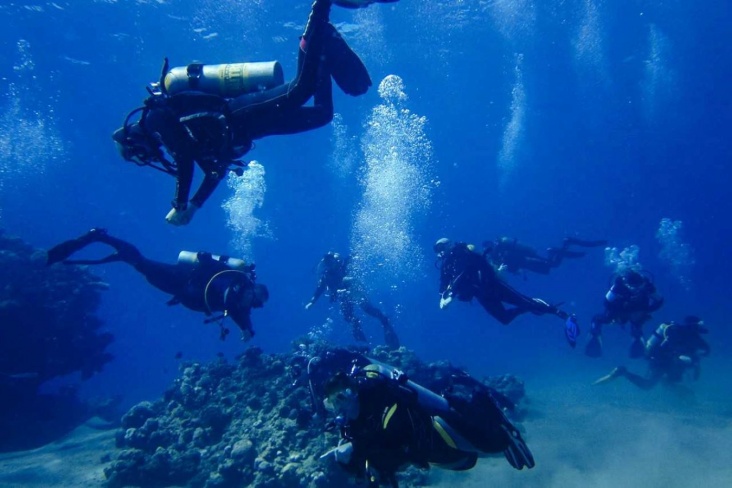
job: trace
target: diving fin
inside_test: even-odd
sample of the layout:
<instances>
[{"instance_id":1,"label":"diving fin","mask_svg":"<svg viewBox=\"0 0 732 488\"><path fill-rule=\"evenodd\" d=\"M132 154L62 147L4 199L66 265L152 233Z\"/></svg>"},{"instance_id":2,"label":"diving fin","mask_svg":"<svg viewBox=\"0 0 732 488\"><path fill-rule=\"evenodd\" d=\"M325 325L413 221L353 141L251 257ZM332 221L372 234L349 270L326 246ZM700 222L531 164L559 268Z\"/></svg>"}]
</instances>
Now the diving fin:
<instances>
[{"instance_id":1,"label":"diving fin","mask_svg":"<svg viewBox=\"0 0 732 488\"><path fill-rule=\"evenodd\" d=\"M602 356L602 343L600 335L592 335L585 348L585 355L596 358Z\"/></svg>"},{"instance_id":2,"label":"diving fin","mask_svg":"<svg viewBox=\"0 0 732 488\"><path fill-rule=\"evenodd\" d=\"M385 343L390 349L395 350L400 347L400 343L397 335L391 324L387 321L384 325L384 339Z\"/></svg>"},{"instance_id":3,"label":"diving fin","mask_svg":"<svg viewBox=\"0 0 732 488\"><path fill-rule=\"evenodd\" d=\"M504 451L504 455L511 466L518 470L528 467L530 469L534 467L535 463L533 455L521 436L519 431L509 422L501 424L501 428L505 433L508 441L508 445Z\"/></svg>"},{"instance_id":4,"label":"diving fin","mask_svg":"<svg viewBox=\"0 0 732 488\"><path fill-rule=\"evenodd\" d=\"M329 23L330 31L323 34L326 36L324 51L327 66L333 79L340 89L345 93L352 96L364 95L372 84L370 76L367 69L362 61L359 57L349 46L337 30Z\"/></svg>"},{"instance_id":5,"label":"diving fin","mask_svg":"<svg viewBox=\"0 0 732 488\"><path fill-rule=\"evenodd\" d=\"M47 251L47 266L49 266L59 262L64 261L69 257L89 244L98 240L99 236L106 233L106 229L99 229L95 228L78 238L63 242L53 247ZM85 264L76 262L71 264Z\"/></svg>"},{"instance_id":6,"label":"diving fin","mask_svg":"<svg viewBox=\"0 0 732 488\"><path fill-rule=\"evenodd\" d=\"M608 374L598 379L591 384L598 385L607 383L625 374L626 370L624 367L620 366L615 368Z\"/></svg>"}]
</instances>

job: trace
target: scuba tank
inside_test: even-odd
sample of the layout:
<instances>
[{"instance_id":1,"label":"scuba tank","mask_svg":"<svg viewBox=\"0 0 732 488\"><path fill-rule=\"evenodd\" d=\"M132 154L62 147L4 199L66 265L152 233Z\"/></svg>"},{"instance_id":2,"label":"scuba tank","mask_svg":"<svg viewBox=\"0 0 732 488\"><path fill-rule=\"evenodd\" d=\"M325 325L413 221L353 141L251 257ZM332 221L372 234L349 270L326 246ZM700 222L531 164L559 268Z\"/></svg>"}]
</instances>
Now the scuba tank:
<instances>
[{"instance_id":1,"label":"scuba tank","mask_svg":"<svg viewBox=\"0 0 732 488\"><path fill-rule=\"evenodd\" d=\"M650 354L661 345L665 339L665 329L671 324L661 323L658 327L649 338L646 342L645 348L647 356Z\"/></svg>"},{"instance_id":2,"label":"scuba tank","mask_svg":"<svg viewBox=\"0 0 732 488\"><path fill-rule=\"evenodd\" d=\"M185 67L175 67L166 72L163 77L162 84L166 93L171 95L190 90L199 91L228 98L233 98L240 95L275 87L284 83L284 76L282 67L278 61L263 62L205 65L201 63L193 63Z\"/></svg>"},{"instance_id":3,"label":"scuba tank","mask_svg":"<svg viewBox=\"0 0 732 488\"><path fill-rule=\"evenodd\" d=\"M242 269L247 268L247 264L243 259L233 258L227 256L211 255L211 258L215 261L223 263L231 269ZM178 264L194 266L200 264L199 256L199 252L181 251L178 257Z\"/></svg>"},{"instance_id":4,"label":"scuba tank","mask_svg":"<svg viewBox=\"0 0 732 488\"><path fill-rule=\"evenodd\" d=\"M606 292L605 298L608 303L612 303L616 300L618 296L615 289L617 285L612 285L614 286L611 286L607 293Z\"/></svg>"}]
</instances>

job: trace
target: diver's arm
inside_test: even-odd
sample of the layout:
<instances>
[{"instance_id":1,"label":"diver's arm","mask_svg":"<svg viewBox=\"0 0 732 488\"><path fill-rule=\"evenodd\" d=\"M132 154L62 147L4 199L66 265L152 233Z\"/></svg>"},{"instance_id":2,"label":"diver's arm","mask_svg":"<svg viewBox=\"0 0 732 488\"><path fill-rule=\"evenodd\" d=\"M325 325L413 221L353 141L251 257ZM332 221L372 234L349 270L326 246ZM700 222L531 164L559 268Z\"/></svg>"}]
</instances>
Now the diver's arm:
<instances>
[{"instance_id":1,"label":"diver's arm","mask_svg":"<svg viewBox=\"0 0 732 488\"><path fill-rule=\"evenodd\" d=\"M315 303L324 292L327 286L326 282L325 277L321 277L318 282L318 284L314 292L312 297L309 302L311 305Z\"/></svg>"},{"instance_id":2,"label":"diver's arm","mask_svg":"<svg viewBox=\"0 0 732 488\"><path fill-rule=\"evenodd\" d=\"M176 189L175 195L172 203L172 207L177 210L185 210L188 205L188 199L193 178L194 166L194 161L189 158L180 158L176 160L177 166Z\"/></svg>"},{"instance_id":3,"label":"diver's arm","mask_svg":"<svg viewBox=\"0 0 732 488\"><path fill-rule=\"evenodd\" d=\"M206 171L204 179L193 197L190 201L190 203L200 208L203 204L212 194L218 185L223 178L225 171L216 170L212 171Z\"/></svg>"}]
</instances>

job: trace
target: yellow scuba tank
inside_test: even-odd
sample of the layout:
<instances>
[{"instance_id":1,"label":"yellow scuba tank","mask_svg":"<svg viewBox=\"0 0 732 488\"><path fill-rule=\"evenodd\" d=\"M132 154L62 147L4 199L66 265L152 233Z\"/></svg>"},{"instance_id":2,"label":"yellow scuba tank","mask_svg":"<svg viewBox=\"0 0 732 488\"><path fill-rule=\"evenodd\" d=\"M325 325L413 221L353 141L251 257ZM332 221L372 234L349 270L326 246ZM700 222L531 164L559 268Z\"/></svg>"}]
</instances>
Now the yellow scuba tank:
<instances>
[{"instance_id":1,"label":"yellow scuba tank","mask_svg":"<svg viewBox=\"0 0 732 488\"><path fill-rule=\"evenodd\" d=\"M211 255L211 258L215 261L221 262L227 265L231 269L242 269L248 267L245 261L241 259L224 256L215 255ZM178 264L185 265L195 266L199 264L199 257L197 252L185 251L180 251L178 258Z\"/></svg>"},{"instance_id":2,"label":"yellow scuba tank","mask_svg":"<svg viewBox=\"0 0 732 488\"><path fill-rule=\"evenodd\" d=\"M228 98L232 98L244 94L267 89L283 84L284 80L283 69L278 61L242 63L207 65L199 63L193 63L185 67L175 67L171 69L164 75L163 84L166 92L171 95L190 90L199 91Z\"/></svg>"}]
</instances>

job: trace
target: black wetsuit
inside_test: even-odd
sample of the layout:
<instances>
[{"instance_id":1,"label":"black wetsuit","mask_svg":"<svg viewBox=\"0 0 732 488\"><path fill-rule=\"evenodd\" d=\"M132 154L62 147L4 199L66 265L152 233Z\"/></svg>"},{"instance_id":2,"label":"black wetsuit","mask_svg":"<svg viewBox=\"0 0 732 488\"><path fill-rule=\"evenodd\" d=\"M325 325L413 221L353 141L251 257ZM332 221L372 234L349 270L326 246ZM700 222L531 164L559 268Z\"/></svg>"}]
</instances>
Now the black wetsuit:
<instances>
[{"instance_id":1,"label":"black wetsuit","mask_svg":"<svg viewBox=\"0 0 732 488\"><path fill-rule=\"evenodd\" d=\"M651 313L657 310L663 305L664 299L657 291L655 285L647 278L634 271L619 274L614 278L612 287L604 299L604 311L594 316L592 320L591 334L598 337L601 333L603 325L611 323L624 324L629 322L631 326L631 335L636 340L640 340L642 336L642 325L651 318Z\"/></svg>"},{"instance_id":2,"label":"black wetsuit","mask_svg":"<svg viewBox=\"0 0 732 488\"><path fill-rule=\"evenodd\" d=\"M92 265L120 261L128 264L143 275L152 286L172 296L168 304L173 305L179 303L192 310L209 314L226 310L238 326L244 331L253 332L249 307L240 307L237 302L240 295L244 290L254 287L254 271L234 271L222 262L214 260L209 253L198 253L199 263L195 265L169 264L148 259L133 245L121 239L108 235L103 229L96 229L81 237L61 243L48 251L48 265L58 262ZM115 253L105 258L94 260L68 260L69 255L95 242L104 243L114 248Z\"/></svg>"},{"instance_id":3,"label":"black wetsuit","mask_svg":"<svg viewBox=\"0 0 732 488\"><path fill-rule=\"evenodd\" d=\"M529 312L539 315L550 313L566 319L567 315L544 302L527 297L514 289L498 277L496 272L483 255L475 251L472 245L457 242L444 255L440 270L440 286L439 291L443 297L447 294L451 294L461 301L469 301L476 298L486 311L503 324L508 324L519 315ZM506 308L504 303L510 304L514 308Z\"/></svg>"},{"instance_id":4,"label":"black wetsuit","mask_svg":"<svg viewBox=\"0 0 732 488\"><path fill-rule=\"evenodd\" d=\"M640 388L646 390L653 388L659 381L665 380L669 386L679 383L683 378L685 371L692 370L695 380L700 376L700 357L710 355L710 346L701 336L699 327L670 323L672 324L663 324L653 333L657 336L653 344L649 341L646 351L646 356L648 360L648 371L646 376L641 376L626 370L623 374L627 379Z\"/></svg>"},{"instance_id":5,"label":"black wetsuit","mask_svg":"<svg viewBox=\"0 0 732 488\"><path fill-rule=\"evenodd\" d=\"M534 466L533 457L516 429L505 416L485 385L473 379L470 393L464 396L450 395L441 396L424 389L422 395L434 398L422 405L414 383L403 381L368 370L369 366L358 381L358 414L356 418L348 420L341 430L342 437L353 446L350 461L343 466L350 472L360 477L369 476L368 470L375 472L380 482L396 486L395 473L410 464L423 468L433 465L449 470L467 470L474 467L480 453L505 453L508 461L517 469Z\"/></svg>"},{"instance_id":6,"label":"black wetsuit","mask_svg":"<svg viewBox=\"0 0 732 488\"><path fill-rule=\"evenodd\" d=\"M330 2L326 0L316 0L300 43L297 76L289 82L267 90L249 93L230 99L194 91L154 96L147 100L139 126L145 134L145 141L162 145L175 161L177 184L173 207L181 211L187 207L194 169L197 163L204 173L204 179L191 201L199 208L212 193L231 165L251 149L255 140L268 136L299 133L323 126L333 119L333 111L331 75L341 57L347 56L351 62L348 66L357 81L349 87L351 95L358 95L366 91L371 82L364 67L329 22ZM312 97L313 106L303 106Z\"/></svg>"},{"instance_id":7,"label":"black wetsuit","mask_svg":"<svg viewBox=\"0 0 732 488\"><path fill-rule=\"evenodd\" d=\"M496 266L504 265L509 272L514 273L525 270L541 274L549 274L551 270L559 266L565 258L579 258L585 256L585 252L570 251L570 246L575 245L583 247L597 247L607 245L607 240L588 241L572 238L565 238L561 247L549 248L546 256L542 256L532 247L522 244L516 238L503 237L490 244L491 249L489 255L491 262Z\"/></svg>"}]
</instances>

